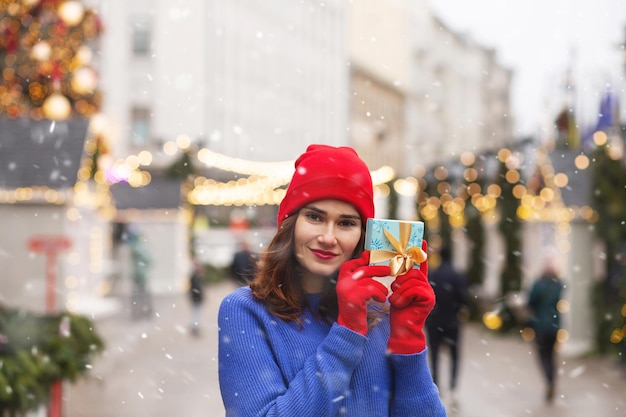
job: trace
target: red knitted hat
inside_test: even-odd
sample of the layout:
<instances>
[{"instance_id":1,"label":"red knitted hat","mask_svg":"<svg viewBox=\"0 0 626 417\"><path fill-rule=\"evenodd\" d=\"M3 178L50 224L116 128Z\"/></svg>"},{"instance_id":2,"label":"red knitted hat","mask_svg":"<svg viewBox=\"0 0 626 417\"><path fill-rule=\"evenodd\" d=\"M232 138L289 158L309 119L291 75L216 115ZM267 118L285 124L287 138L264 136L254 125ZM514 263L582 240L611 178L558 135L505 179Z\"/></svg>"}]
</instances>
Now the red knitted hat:
<instances>
[{"instance_id":1,"label":"red knitted hat","mask_svg":"<svg viewBox=\"0 0 626 417\"><path fill-rule=\"evenodd\" d=\"M374 216L373 186L370 172L367 166L358 156L355 150L349 147L337 147L315 144L309 146L306 151L295 162L295 171L278 211L278 224L305 205L311 202L324 199L337 199L353 205L359 213L363 223Z\"/></svg>"}]
</instances>

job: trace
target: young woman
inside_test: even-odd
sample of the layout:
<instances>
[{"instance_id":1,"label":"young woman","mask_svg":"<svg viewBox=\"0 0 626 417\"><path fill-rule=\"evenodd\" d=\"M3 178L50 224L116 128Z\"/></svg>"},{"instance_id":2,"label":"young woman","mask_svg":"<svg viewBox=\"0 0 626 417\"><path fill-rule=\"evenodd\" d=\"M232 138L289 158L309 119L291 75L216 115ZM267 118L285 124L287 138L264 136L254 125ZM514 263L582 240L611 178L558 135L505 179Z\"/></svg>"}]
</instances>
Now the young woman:
<instances>
[{"instance_id":1,"label":"young woman","mask_svg":"<svg viewBox=\"0 0 626 417\"><path fill-rule=\"evenodd\" d=\"M296 416L413 417L446 415L428 367L425 349L424 323L435 302L434 294L427 278L427 262L396 278L389 296L387 288L372 278L390 275L389 266L369 266L369 252L363 250L366 219L374 216L373 189L369 169L352 148L312 145L296 160L296 170L278 212L278 231L262 256L251 285L238 289L221 302L219 314L219 375L221 392L227 416Z\"/></svg>"}]
</instances>

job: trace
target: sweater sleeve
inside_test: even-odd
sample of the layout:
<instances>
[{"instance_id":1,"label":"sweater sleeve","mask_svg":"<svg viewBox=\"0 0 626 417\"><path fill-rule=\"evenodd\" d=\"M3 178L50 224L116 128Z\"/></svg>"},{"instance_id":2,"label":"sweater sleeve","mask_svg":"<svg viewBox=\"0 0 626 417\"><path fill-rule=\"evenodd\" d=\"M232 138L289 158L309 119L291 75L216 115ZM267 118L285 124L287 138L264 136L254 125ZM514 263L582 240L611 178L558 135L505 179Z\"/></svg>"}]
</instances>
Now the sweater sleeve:
<instances>
[{"instance_id":1,"label":"sweater sleeve","mask_svg":"<svg viewBox=\"0 0 626 417\"><path fill-rule=\"evenodd\" d=\"M391 417L446 417L446 411L441 399L437 388L432 379L427 360L427 354L428 348L419 353L406 355L394 354L391 355L391 362L393 366L395 375L394 384L395 388L391 411Z\"/></svg>"},{"instance_id":2,"label":"sweater sleeve","mask_svg":"<svg viewBox=\"0 0 626 417\"><path fill-rule=\"evenodd\" d=\"M220 388L227 416L234 417L265 416L298 417L336 415L349 387L351 377L363 354L366 337L335 324L314 354L306 359L303 368L290 380L285 380L276 360L265 329L269 325L281 325L278 319L267 324L268 317L260 305L236 293L222 302L218 316L219 334L219 372Z\"/></svg>"}]
</instances>

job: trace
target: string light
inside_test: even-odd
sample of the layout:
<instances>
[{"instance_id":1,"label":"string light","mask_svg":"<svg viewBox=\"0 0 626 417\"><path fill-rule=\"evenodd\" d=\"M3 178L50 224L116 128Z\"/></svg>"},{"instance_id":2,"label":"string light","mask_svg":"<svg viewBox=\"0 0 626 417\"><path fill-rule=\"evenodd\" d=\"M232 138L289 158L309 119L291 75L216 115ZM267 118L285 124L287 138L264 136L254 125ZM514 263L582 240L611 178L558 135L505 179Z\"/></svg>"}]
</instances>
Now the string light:
<instances>
[{"instance_id":1,"label":"string light","mask_svg":"<svg viewBox=\"0 0 626 417\"><path fill-rule=\"evenodd\" d=\"M208 168L216 168L229 173L249 176L235 181L222 182L200 176L195 179L192 187L187 194L187 201L194 205L214 205L237 206L276 205L280 203L285 193L284 187L289 183L294 171L294 161L262 162L230 157L202 147L196 154L196 158ZM141 171L141 166L150 166L153 160L152 154L146 150L136 155L129 155L124 159L115 161L105 172L106 181L110 184L125 182L134 187L142 187L150 184L151 176L147 171ZM169 156L174 156L181 150L187 150L191 144L188 135L178 135L176 140L166 142L163 146L164 153ZM377 189L395 178L395 172L390 166L384 166L371 172L373 184ZM415 194L417 187L417 179L410 177L399 182L403 192L409 195Z\"/></svg>"}]
</instances>

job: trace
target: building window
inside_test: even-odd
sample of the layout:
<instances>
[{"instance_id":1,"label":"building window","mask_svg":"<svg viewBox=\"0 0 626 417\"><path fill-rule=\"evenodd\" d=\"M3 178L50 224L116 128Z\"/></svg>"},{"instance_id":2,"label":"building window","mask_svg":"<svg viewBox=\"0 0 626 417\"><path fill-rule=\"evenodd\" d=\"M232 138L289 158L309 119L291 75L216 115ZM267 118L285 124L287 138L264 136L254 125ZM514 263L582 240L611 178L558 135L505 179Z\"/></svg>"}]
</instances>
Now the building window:
<instances>
[{"instance_id":1,"label":"building window","mask_svg":"<svg viewBox=\"0 0 626 417\"><path fill-rule=\"evenodd\" d=\"M151 46L151 29L150 20L146 17L142 16L133 18L132 25L132 42L133 54L136 56L146 56L150 54Z\"/></svg>"},{"instance_id":2,"label":"building window","mask_svg":"<svg viewBox=\"0 0 626 417\"><path fill-rule=\"evenodd\" d=\"M131 124L132 130L131 135L131 141L132 145L140 147L149 144L150 132L151 113L149 109L144 107L133 107L131 115Z\"/></svg>"}]
</instances>

